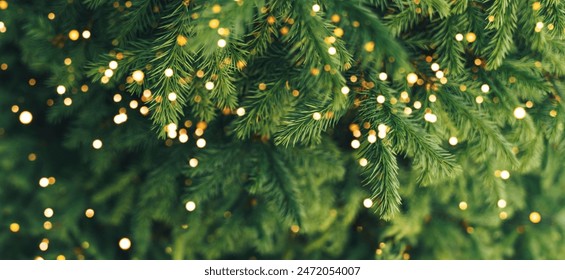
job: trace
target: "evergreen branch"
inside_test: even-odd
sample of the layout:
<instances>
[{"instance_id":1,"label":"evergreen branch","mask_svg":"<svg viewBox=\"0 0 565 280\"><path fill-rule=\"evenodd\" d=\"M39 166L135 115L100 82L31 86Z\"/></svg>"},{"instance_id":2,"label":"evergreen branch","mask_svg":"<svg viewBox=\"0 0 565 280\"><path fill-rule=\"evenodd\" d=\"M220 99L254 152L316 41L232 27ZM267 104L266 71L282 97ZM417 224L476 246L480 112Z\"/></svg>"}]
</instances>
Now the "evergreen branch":
<instances>
[{"instance_id":1,"label":"evergreen branch","mask_svg":"<svg viewBox=\"0 0 565 280\"><path fill-rule=\"evenodd\" d=\"M399 192L398 169L396 155L388 141L383 141L379 140L372 144L364 144L360 152L368 161L367 167L363 173L365 177L364 185L369 187L372 193L371 199L376 202L375 212L382 218L386 220L391 220L398 211L401 203L401 198Z\"/></svg>"},{"instance_id":2,"label":"evergreen branch","mask_svg":"<svg viewBox=\"0 0 565 280\"><path fill-rule=\"evenodd\" d=\"M442 88L445 93L436 95L441 103L441 108L453 117L461 131L468 131L468 138L477 142L479 146L475 151L481 160L486 160L488 154L494 154L497 159L504 160L514 165L519 164L511 149L511 144L507 141L493 122L483 113L472 108L472 101L470 96L460 92L456 87L446 86Z\"/></svg>"},{"instance_id":3,"label":"evergreen branch","mask_svg":"<svg viewBox=\"0 0 565 280\"><path fill-rule=\"evenodd\" d=\"M489 9L489 13L494 16L494 20L486 27L489 29L495 29L494 35L487 49L487 69L495 69L500 67L508 53L510 53L514 47L513 35L517 27L518 16L517 15L517 1L507 0L495 0L493 4Z\"/></svg>"},{"instance_id":4,"label":"evergreen branch","mask_svg":"<svg viewBox=\"0 0 565 280\"><path fill-rule=\"evenodd\" d=\"M465 70L465 51L463 45L455 40L455 36L463 29L462 26L468 24L463 16L457 15L452 15L439 22L435 31L434 42L440 42L437 47L437 51L439 55L438 63L449 71L450 74L457 75Z\"/></svg>"}]
</instances>

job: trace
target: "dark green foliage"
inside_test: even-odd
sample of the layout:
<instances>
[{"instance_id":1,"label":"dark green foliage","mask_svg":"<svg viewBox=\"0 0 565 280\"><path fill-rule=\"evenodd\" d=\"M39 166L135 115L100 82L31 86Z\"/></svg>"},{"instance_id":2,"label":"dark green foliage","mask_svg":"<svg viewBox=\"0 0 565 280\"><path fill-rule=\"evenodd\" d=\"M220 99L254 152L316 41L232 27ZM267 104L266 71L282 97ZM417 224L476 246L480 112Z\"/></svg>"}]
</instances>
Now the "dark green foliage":
<instances>
[{"instance_id":1,"label":"dark green foliage","mask_svg":"<svg viewBox=\"0 0 565 280\"><path fill-rule=\"evenodd\" d=\"M0 17L0 259L57 258L60 254L69 259L210 259L228 258L301 259L556 259L565 258L561 237L565 232L563 155L565 47L565 2L552 0L528 1L498 0L389 0L321 1L248 0L182 1L143 0L121 1L92 0L58 1L11 1ZM118 241L127 236L133 243L131 250L119 250ZM30 111L34 118L29 125L18 121L23 111ZM38 245L48 239L49 249L43 252ZM84 216L87 209L94 209L95 217ZM43 215L46 208L54 210L54 216Z\"/></svg>"}]
</instances>

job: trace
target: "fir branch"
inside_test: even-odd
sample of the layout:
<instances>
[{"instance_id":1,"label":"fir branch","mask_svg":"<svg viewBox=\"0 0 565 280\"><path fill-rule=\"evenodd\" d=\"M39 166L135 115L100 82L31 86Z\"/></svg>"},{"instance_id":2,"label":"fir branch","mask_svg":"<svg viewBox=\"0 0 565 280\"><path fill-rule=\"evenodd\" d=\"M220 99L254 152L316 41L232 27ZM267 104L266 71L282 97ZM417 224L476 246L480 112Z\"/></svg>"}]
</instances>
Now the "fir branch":
<instances>
[{"instance_id":1,"label":"fir branch","mask_svg":"<svg viewBox=\"0 0 565 280\"><path fill-rule=\"evenodd\" d=\"M517 1L507 0L495 0L493 4L488 11L491 16L494 16L494 20L487 25L487 29L495 29L494 34L490 43L487 49L487 68L489 70L498 68L503 62L508 53L510 53L514 48L514 42L513 38L517 25L518 18L517 11L518 6Z\"/></svg>"}]
</instances>

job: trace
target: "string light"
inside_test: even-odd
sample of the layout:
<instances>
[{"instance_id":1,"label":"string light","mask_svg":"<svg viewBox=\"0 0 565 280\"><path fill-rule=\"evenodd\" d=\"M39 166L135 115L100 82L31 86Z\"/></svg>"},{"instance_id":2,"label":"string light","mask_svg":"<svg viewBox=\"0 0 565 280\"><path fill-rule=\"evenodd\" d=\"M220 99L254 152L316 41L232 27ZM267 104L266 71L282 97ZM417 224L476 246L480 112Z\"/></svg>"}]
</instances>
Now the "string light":
<instances>
[{"instance_id":1,"label":"string light","mask_svg":"<svg viewBox=\"0 0 565 280\"><path fill-rule=\"evenodd\" d=\"M483 84L481 87L481 91L484 93L488 93L490 90L490 86L487 84Z\"/></svg>"},{"instance_id":2,"label":"string light","mask_svg":"<svg viewBox=\"0 0 565 280\"><path fill-rule=\"evenodd\" d=\"M363 200L363 206L366 208L371 208L373 205L373 201L369 198L367 198Z\"/></svg>"},{"instance_id":3,"label":"string light","mask_svg":"<svg viewBox=\"0 0 565 280\"><path fill-rule=\"evenodd\" d=\"M95 211L94 210L89 208L90 209L86 209L85 214L86 217L90 219L94 217L95 213Z\"/></svg>"},{"instance_id":4,"label":"string light","mask_svg":"<svg viewBox=\"0 0 565 280\"><path fill-rule=\"evenodd\" d=\"M355 139L351 141L351 147L354 149L358 149L360 146L360 141L356 139Z\"/></svg>"},{"instance_id":5,"label":"string light","mask_svg":"<svg viewBox=\"0 0 565 280\"><path fill-rule=\"evenodd\" d=\"M376 99L379 104L383 104L386 100L386 98L382 95L378 95Z\"/></svg>"},{"instance_id":6,"label":"string light","mask_svg":"<svg viewBox=\"0 0 565 280\"><path fill-rule=\"evenodd\" d=\"M144 73L140 70L135 70L132 74L132 76L133 80L139 83L143 81L144 77Z\"/></svg>"},{"instance_id":7,"label":"string light","mask_svg":"<svg viewBox=\"0 0 565 280\"><path fill-rule=\"evenodd\" d=\"M22 124L26 125L32 122L33 118L33 115L28 111L22 111L19 116L19 120Z\"/></svg>"},{"instance_id":8,"label":"string light","mask_svg":"<svg viewBox=\"0 0 565 280\"><path fill-rule=\"evenodd\" d=\"M510 175L509 171L505 170L502 170L500 173L500 177L504 180L505 180L509 179Z\"/></svg>"},{"instance_id":9,"label":"string light","mask_svg":"<svg viewBox=\"0 0 565 280\"><path fill-rule=\"evenodd\" d=\"M119 64L115 61L110 61L109 64L109 68L114 70L117 69L118 65Z\"/></svg>"},{"instance_id":10,"label":"string light","mask_svg":"<svg viewBox=\"0 0 565 280\"><path fill-rule=\"evenodd\" d=\"M245 109L246 108L241 107L236 110L236 114L241 117L242 116L244 116L246 112Z\"/></svg>"},{"instance_id":11,"label":"string light","mask_svg":"<svg viewBox=\"0 0 565 280\"><path fill-rule=\"evenodd\" d=\"M529 216L529 219L532 223L536 224L540 222L541 220L541 216L539 212L534 212L536 211L532 212L531 212Z\"/></svg>"},{"instance_id":12,"label":"string light","mask_svg":"<svg viewBox=\"0 0 565 280\"><path fill-rule=\"evenodd\" d=\"M313 112L313 119L316 120L320 120L322 116L321 115L319 112L315 112L314 114Z\"/></svg>"},{"instance_id":13,"label":"string light","mask_svg":"<svg viewBox=\"0 0 565 280\"><path fill-rule=\"evenodd\" d=\"M414 73L409 73L407 76L407 81L409 84L413 84L417 82L418 80L418 76Z\"/></svg>"},{"instance_id":14,"label":"string light","mask_svg":"<svg viewBox=\"0 0 565 280\"><path fill-rule=\"evenodd\" d=\"M526 116L526 112L524 108L522 107L516 107L513 113L516 119L524 119Z\"/></svg>"},{"instance_id":15,"label":"string light","mask_svg":"<svg viewBox=\"0 0 565 280\"><path fill-rule=\"evenodd\" d=\"M344 94L348 94L350 92L350 88L346 86L345 86L341 88L341 93Z\"/></svg>"},{"instance_id":16,"label":"string light","mask_svg":"<svg viewBox=\"0 0 565 280\"><path fill-rule=\"evenodd\" d=\"M69 40L75 41L79 39L80 35L78 31L73 29L69 32L68 37L71 39Z\"/></svg>"},{"instance_id":17,"label":"string light","mask_svg":"<svg viewBox=\"0 0 565 280\"><path fill-rule=\"evenodd\" d=\"M330 55L334 55L338 52L337 51L335 47L332 47L328 48L328 52Z\"/></svg>"},{"instance_id":18,"label":"string light","mask_svg":"<svg viewBox=\"0 0 565 280\"><path fill-rule=\"evenodd\" d=\"M88 30L84 30L82 33L82 37L85 39L89 39L91 36L91 32Z\"/></svg>"},{"instance_id":19,"label":"string light","mask_svg":"<svg viewBox=\"0 0 565 280\"><path fill-rule=\"evenodd\" d=\"M165 69L164 73L166 77L172 77L174 73L173 70L174 69L168 68L166 69Z\"/></svg>"},{"instance_id":20,"label":"string light","mask_svg":"<svg viewBox=\"0 0 565 280\"><path fill-rule=\"evenodd\" d=\"M44 216L47 218L51 218L54 214L54 210L51 208L46 208L44 211Z\"/></svg>"},{"instance_id":21,"label":"string light","mask_svg":"<svg viewBox=\"0 0 565 280\"><path fill-rule=\"evenodd\" d=\"M213 82L209 81L210 82L206 82L205 87L207 90L211 90L214 89L214 85L215 86Z\"/></svg>"},{"instance_id":22,"label":"string light","mask_svg":"<svg viewBox=\"0 0 565 280\"><path fill-rule=\"evenodd\" d=\"M11 232L15 233L19 232L20 228L20 225L17 223L11 223L9 227Z\"/></svg>"},{"instance_id":23,"label":"string light","mask_svg":"<svg viewBox=\"0 0 565 280\"><path fill-rule=\"evenodd\" d=\"M129 238L125 237L124 237L120 239L118 244L120 248L121 249L125 251L130 249L132 244Z\"/></svg>"},{"instance_id":24,"label":"string light","mask_svg":"<svg viewBox=\"0 0 565 280\"><path fill-rule=\"evenodd\" d=\"M464 37L463 34L459 33L457 35L456 33L455 39L458 41L463 41Z\"/></svg>"},{"instance_id":25,"label":"string light","mask_svg":"<svg viewBox=\"0 0 565 280\"><path fill-rule=\"evenodd\" d=\"M195 210L196 208L196 203L193 201L188 201L185 205L186 210L189 212L191 212Z\"/></svg>"},{"instance_id":26,"label":"string light","mask_svg":"<svg viewBox=\"0 0 565 280\"><path fill-rule=\"evenodd\" d=\"M174 92L172 92L168 94L168 100L172 102L175 101L176 101L177 97L177 94Z\"/></svg>"},{"instance_id":27,"label":"string light","mask_svg":"<svg viewBox=\"0 0 565 280\"><path fill-rule=\"evenodd\" d=\"M461 201L459 204L459 208L464 211L465 210L468 208L468 204L464 201Z\"/></svg>"},{"instance_id":28,"label":"string light","mask_svg":"<svg viewBox=\"0 0 565 280\"><path fill-rule=\"evenodd\" d=\"M201 138L197 140L196 143L197 147L200 148L204 148L206 145L206 140L202 138Z\"/></svg>"},{"instance_id":29,"label":"string light","mask_svg":"<svg viewBox=\"0 0 565 280\"><path fill-rule=\"evenodd\" d=\"M505 208L507 206L507 202L503 199L499 199L501 200L498 200L497 205L499 208Z\"/></svg>"},{"instance_id":30,"label":"string light","mask_svg":"<svg viewBox=\"0 0 565 280\"><path fill-rule=\"evenodd\" d=\"M42 177L39 181L39 185L44 188L48 186L49 184L49 179L45 177Z\"/></svg>"},{"instance_id":31,"label":"string light","mask_svg":"<svg viewBox=\"0 0 565 280\"><path fill-rule=\"evenodd\" d=\"M433 63L431 66L431 70L433 71L437 71L441 68L440 67L438 63Z\"/></svg>"},{"instance_id":32,"label":"string light","mask_svg":"<svg viewBox=\"0 0 565 280\"><path fill-rule=\"evenodd\" d=\"M319 12L321 9L320 5L316 4L315 3L312 7L312 11L315 12Z\"/></svg>"},{"instance_id":33,"label":"string light","mask_svg":"<svg viewBox=\"0 0 565 280\"><path fill-rule=\"evenodd\" d=\"M450 140L448 140L450 145L455 146L458 144L458 140L457 137L453 136L448 139Z\"/></svg>"},{"instance_id":34,"label":"string light","mask_svg":"<svg viewBox=\"0 0 565 280\"><path fill-rule=\"evenodd\" d=\"M218 47L223 48L227 45L227 41L223 39L219 39L217 42Z\"/></svg>"},{"instance_id":35,"label":"string light","mask_svg":"<svg viewBox=\"0 0 565 280\"><path fill-rule=\"evenodd\" d=\"M95 139L92 143L92 145L94 149L98 149L102 148L103 144L101 140L99 139Z\"/></svg>"},{"instance_id":36,"label":"string light","mask_svg":"<svg viewBox=\"0 0 565 280\"><path fill-rule=\"evenodd\" d=\"M65 93L66 91L66 90L65 86L61 85L57 86L56 90L59 95L61 95Z\"/></svg>"},{"instance_id":37,"label":"string light","mask_svg":"<svg viewBox=\"0 0 565 280\"><path fill-rule=\"evenodd\" d=\"M442 71L437 71L435 75L438 79L444 78L444 72Z\"/></svg>"},{"instance_id":38,"label":"string light","mask_svg":"<svg viewBox=\"0 0 565 280\"><path fill-rule=\"evenodd\" d=\"M104 72L104 76L108 77L108 78L112 77L114 73L112 69L106 69Z\"/></svg>"},{"instance_id":39,"label":"string light","mask_svg":"<svg viewBox=\"0 0 565 280\"><path fill-rule=\"evenodd\" d=\"M194 158L191 158L189 161L189 166L193 168L197 167L199 162L198 159Z\"/></svg>"},{"instance_id":40,"label":"string light","mask_svg":"<svg viewBox=\"0 0 565 280\"><path fill-rule=\"evenodd\" d=\"M368 160L365 158L361 158L359 161L359 165L363 167L364 167L368 164Z\"/></svg>"},{"instance_id":41,"label":"string light","mask_svg":"<svg viewBox=\"0 0 565 280\"><path fill-rule=\"evenodd\" d=\"M469 43L473 43L476 39L476 34L472 32L470 32L466 34L466 39Z\"/></svg>"}]
</instances>

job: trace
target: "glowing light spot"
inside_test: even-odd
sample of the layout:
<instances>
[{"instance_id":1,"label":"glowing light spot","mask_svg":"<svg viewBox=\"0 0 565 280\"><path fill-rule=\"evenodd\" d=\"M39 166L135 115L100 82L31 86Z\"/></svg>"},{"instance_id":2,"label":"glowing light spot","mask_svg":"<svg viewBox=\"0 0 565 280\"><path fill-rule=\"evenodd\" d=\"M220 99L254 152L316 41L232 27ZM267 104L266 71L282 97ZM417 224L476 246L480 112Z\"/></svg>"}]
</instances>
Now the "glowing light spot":
<instances>
[{"instance_id":1,"label":"glowing light spot","mask_svg":"<svg viewBox=\"0 0 565 280\"><path fill-rule=\"evenodd\" d=\"M313 119L316 120L320 120L322 116L321 113L317 112L313 113Z\"/></svg>"},{"instance_id":2,"label":"glowing light spot","mask_svg":"<svg viewBox=\"0 0 565 280\"><path fill-rule=\"evenodd\" d=\"M52 13L49 13L47 17L48 17L49 20L54 20L56 16L55 14L51 12Z\"/></svg>"},{"instance_id":3,"label":"glowing light spot","mask_svg":"<svg viewBox=\"0 0 565 280\"><path fill-rule=\"evenodd\" d=\"M510 175L509 171L505 170L502 170L500 173L500 175L501 179L505 180L509 179Z\"/></svg>"},{"instance_id":4,"label":"glowing light spot","mask_svg":"<svg viewBox=\"0 0 565 280\"><path fill-rule=\"evenodd\" d=\"M466 34L466 39L469 43L473 43L476 39L476 34L472 32L470 32Z\"/></svg>"},{"instance_id":5,"label":"glowing light spot","mask_svg":"<svg viewBox=\"0 0 565 280\"><path fill-rule=\"evenodd\" d=\"M383 81L387 80L388 76L387 73L383 72L379 73L379 79Z\"/></svg>"},{"instance_id":6,"label":"glowing light spot","mask_svg":"<svg viewBox=\"0 0 565 280\"><path fill-rule=\"evenodd\" d=\"M458 138L454 136L453 136L449 138L449 144L453 146L456 146L458 143Z\"/></svg>"},{"instance_id":7,"label":"glowing light spot","mask_svg":"<svg viewBox=\"0 0 565 280\"><path fill-rule=\"evenodd\" d=\"M140 70L135 70L132 74L132 76L133 80L139 83L143 81L144 77L144 73Z\"/></svg>"},{"instance_id":8,"label":"glowing light spot","mask_svg":"<svg viewBox=\"0 0 565 280\"><path fill-rule=\"evenodd\" d=\"M48 186L49 184L49 179L45 177L42 177L39 181L39 185L44 188Z\"/></svg>"},{"instance_id":9,"label":"glowing light spot","mask_svg":"<svg viewBox=\"0 0 565 280\"><path fill-rule=\"evenodd\" d=\"M89 210L88 208L85 212L85 216L90 219L94 217L95 213L95 211L94 210L89 208Z\"/></svg>"},{"instance_id":10,"label":"glowing light spot","mask_svg":"<svg viewBox=\"0 0 565 280\"><path fill-rule=\"evenodd\" d=\"M57 260L65 260L66 259L64 255L58 255L56 259Z\"/></svg>"},{"instance_id":11,"label":"glowing light spot","mask_svg":"<svg viewBox=\"0 0 565 280\"><path fill-rule=\"evenodd\" d=\"M319 12L321 9L320 5L316 4L315 3L312 7L312 11L315 12Z\"/></svg>"},{"instance_id":12,"label":"glowing light spot","mask_svg":"<svg viewBox=\"0 0 565 280\"><path fill-rule=\"evenodd\" d=\"M481 87L481 91L484 93L488 93L490 90L490 86L487 84L483 84Z\"/></svg>"},{"instance_id":13,"label":"glowing light spot","mask_svg":"<svg viewBox=\"0 0 565 280\"><path fill-rule=\"evenodd\" d=\"M213 82L209 81L210 82L206 82L205 87L207 90L211 90L214 89L215 86Z\"/></svg>"},{"instance_id":14,"label":"glowing light spot","mask_svg":"<svg viewBox=\"0 0 565 280\"><path fill-rule=\"evenodd\" d=\"M361 158L359 161L359 165L363 167L364 167L368 164L368 160L365 158Z\"/></svg>"},{"instance_id":15,"label":"glowing light spot","mask_svg":"<svg viewBox=\"0 0 565 280\"><path fill-rule=\"evenodd\" d=\"M522 107L516 107L513 113L516 119L524 119L526 116L526 112L524 108Z\"/></svg>"},{"instance_id":16,"label":"glowing light spot","mask_svg":"<svg viewBox=\"0 0 565 280\"><path fill-rule=\"evenodd\" d=\"M223 48L227 45L227 41L223 39L219 39L217 42L218 47Z\"/></svg>"},{"instance_id":17,"label":"glowing light spot","mask_svg":"<svg viewBox=\"0 0 565 280\"><path fill-rule=\"evenodd\" d=\"M49 221L45 221L43 225L44 229L47 230L51 230L53 226L51 222Z\"/></svg>"},{"instance_id":18,"label":"glowing light spot","mask_svg":"<svg viewBox=\"0 0 565 280\"><path fill-rule=\"evenodd\" d=\"M431 103L432 101L432 103L437 101L437 96L433 94L430 94L428 98Z\"/></svg>"},{"instance_id":19,"label":"glowing light spot","mask_svg":"<svg viewBox=\"0 0 565 280\"><path fill-rule=\"evenodd\" d=\"M383 104L386 100L386 98L382 95L378 95L376 99L379 104Z\"/></svg>"},{"instance_id":20,"label":"glowing light spot","mask_svg":"<svg viewBox=\"0 0 565 280\"><path fill-rule=\"evenodd\" d=\"M341 93L344 94L348 94L350 92L350 88L346 86L345 86L341 88Z\"/></svg>"},{"instance_id":21,"label":"glowing light spot","mask_svg":"<svg viewBox=\"0 0 565 280\"><path fill-rule=\"evenodd\" d=\"M476 103L479 104L483 103L484 102L484 98L481 96L477 96L475 99Z\"/></svg>"},{"instance_id":22,"label":"glowing light spot","mask_svg":"<svg viewBox=\"0 0 565 280\"><path fill-rule=\"evenodd\" d=\"M11 223L9 227L11 232L16 233L17 231L18 233L20 229L20 225L17 223Z\"/></svg>"},{"instance_id":23,"label":"glowing light spot","mask_svg":"<svg viewBox=\"0 0 565 280\"><path fill-rule=\"evenodd\" d=\"M437 116L435 114L431 113L427 113L424 115L424 119L429 122L431 123L435 123L437 120Z\"/></svg>"},{"instance_id":24,"label":"glowing light spot","mask_svg":"<svg viewBox=\"0 0 565 280\"><path fill-rule=\"evenodd\" d=\"M368 135L367 139L369 143L375 143L377 141L377 137L373 134L369 134L371 135Z\"/></svg>"},{"instance_id":25,"label":"glowing light spot","mask_svg":"<svg viewBox=\"0 0 565 280\"><path fill-rule=\"evenodd\" d=\"M54 214L54 210L51 208L46 208L44 211L44 216L47 218L51 218Z\"/></svg>"},{"instance_id":26,"label":"glowing light spot","mask_svg":"<svg viewBox=\"0 0 565 280\"><path fill-rule=\"evenodd\" d=\"M292 225L290 228L291 232L296 233L298 233L300 229L301 228L297 225Z\"/></svg>"},{"instance_id":27,"label":"glowing light spot","mask_svg":"<svg viewBox=\"0 0 565 280\"><path fill-rule=\"evenodd\" d=\"M334 55L338 52L337 51L335 47L332 47L328 48L328 52L330 55Z\"/></svg>"},{"instance_id":28,"label":"glowing light spot","mask_svg":"<svg viewBox=\"0 0 565 280\"><path fill-rule=\"evenodd\" d=\"M39 245L39 249L42 251L47 251L49 246L49 244L48 240L44 239Z\"/></svg>"},{"instance_id":29,"label":"glowing light spot","mask_svg":"<svg viewBox=\"0 0 565 280\"><path fill-rule=\"evenodd\" d=\"M418 80L418 76L414 73L409 73L407 76L407 82L411 84L413 84L417 82Z\"/></svg>"},{"instance_id":30,"label":"glowing light spot","mask_svg":"<svg viewBox=\"0 0 565 280\"><path fill-rule=\"evenodd\" d=\"M198 159L194 158L191 158L189 161L189 166L193 168L197 167L199 163Z\"/></svg>"},{"instance_id":31,"label":"glowing light spot","mask_svg":"<svg viewBox=\"0 0 565 280\"><path fill-rule=\"evenodd\" d=\"M132 244L129 238L125 237L124 237L120 239L118 244L121 250L126 250L130 249Z\"/></svg>"},{"instance_id":32,"label":"glowing light spot","mask_svg":"<svg viewBox=\"0 0 565 280\"><path fill-rule=\"evenodd\" d=\"M106 71L105 69L104 76L105 76L109 78L113 76L114 73L112 69L107 69Z\"/></svg>"},{"instance_id":33,"label":"glowing light spot","mask_svg":"<svg viewBox=\"0 0 565 280\"><path fill-rule=\"evenodd\" d=\"M236 114L241 117L242 116L244 116L246 112L245 109L246 108L241 107L236 110Z\"/></svg>"},{"instance_id":34,"label":"glowing light spot","mask_svg":"<svg viewBox=\"0 0 565 280\"><path fill-rule=\"evenodd\" d=\"M351 141L351 147L354 149L358 149L360 146L360 141L356 139L355 139Z\"/></svg>"},{"instance_id":35,"label":"glowing light spot","mask_svg":"<svg viewBox=\"0 0 565 280\"><path fill-rule=\"evenodd\" d=\"M507 212L503 211L499 213L499 218L502 220L504 220L508 218L508 216Z\"/></svg>"},{"instance_id":36,"label":"glowing light spot","mask_svg":"<svg viewBox=\"0 0 565 280\"><path fill-rule=\"evenodd\" d=\"M213 19L209 21L209 27L213 29L215 29L219 27L220 21L217 19Z\"/></svg>"},{"instance_id":37,"label":"glowing light spot","mask_svg":"<svg viewBox=\"0 0 565 280\"><path fill-rule=\"evenodd\" d=\"M464 37L463 34L458 33L457 35L456 33L455 39L458 41L463 41Z\"/></svg>"},{"instance_id":38,"label":"glowing light spot","mask_svg":"<svg viewBox=\"0 0 565 280\"><path fill-rule=\"evenodd\" d=\"M431 66L431 70L433 71L437 71L441 68L440 67L438 63L433 63Z\"/></svg>"},{"instance_id":39,"label":"glowing light spot","mask_svg":"<svg viewBox=\"0 0 565 280\"><path fill-rule=\"evenodd\" d=\"M65 106L71 106L72 104L72 99L69 97L68 97L64 99L63 102Z\"/></svg>"},{"instance_id":40,"label":"glowing light spot","mask_svg":"<svg viewBox=\"0 0 565 280\"><path fill-rule=\"evenodd\" d=\"M541 221L541 217L540 213L533 211L535 212L531 212L529 216L530 221L535 224L539 223Z\"/></svg>"},{"instance_id":41,"label":"glowing light spot","mask_svg":"<svg viewBox=\"0 0 565 280\"><path fill-rule=\"evenodd\" d=\"M68 37L71 39L69 40L75 41L79 39L80 35L78 31L73 29L69 32Z\"/></svg>"},{"instance_id":42,"label":"glowing light spot","mask_svg":"<svg viewBox=\"0 0 565 280\"><path fill-rule=\"evenodd\" d=\"M179 46L183 46L187 44L187 40L188 41L186 37L182 35L178 35L177 38L177 43Z\"/></svg>"},{"instance_id":43,"label":"glowing light spot","mask_svg":"<svg viewBox=\"0 0 565 280\"><path fill-rule=\"evenodd\" d=\"M19 120L22 124L26 125L32 122L33 118L33 115L28 111L22 111L19 116Z\"/></svg>"},{"instance_id":44,"label":"glowing light spot","mask_svg":"<svg viewBox=\"0 0 565 280\"><path fill-rule=\"evenodd\" d=\"M373 201L369 198L367 198L363 200L363 206L366 208L371 208L373 205Z\"/></svg>"},{"instance_id":45,"label":"glowing light spot","mask_svg":"<svg viewBox=\"0 0 565 280\"><path fill-rule=\"evenodd\" d=\"M435 75L438 79L444 78L444 74L445 75L443 71L437 71Z\"/></svg>"},{"instance_id":46,"label":"glowing light spot","mask_svg":"<svg viewBox=\"0 0 565 280\"><path fill-rule=\"evenodd\" d=\"M59 95L61 95L65 93L66 91L66 90L65 86L61 85L57 86L56 90Z\"/></svg>"},{"instance_id":47,"label":"glowing light spot","mask_svg":"<svg viewBox=\"0 0 565 280\"><path fill-rule=\"evenodd\" d=\"M193 201L188 201L185 205L186 210L190 212L194 211L196 208L196 203Z\"/></svg>"},{"instance_id":48,"label":"glowing light spot","mask_svg":"<svg viewBox=\"0 0 565 280\"><path fill-rule=\"evenodd\" d=\"M115 61L110 61L109 64L109 68L111 69L115 69L113 70L117 69L118 65L119 64Z\"/></svg>"},{"instance_id":49,"label":"glowing light spot","mask_svg":"<svg viewBox=\"0 0 565 280\"><path fill-rule=\"evenodd\" d=\"M465 210L469 207L468 206L466 202L465 201L461 201L459 204L459 208L464 211Z\"/></svg>"},{"instance_id":50,"label":"glowing light spot","mask_svg":"<svg viewBox=\"0 0 565 280\"><path fill-rule=\"evenodd\" d=\"M102 148L103 144L101 140L97 139L93 141L92 144L92 145L94 149L98 149Z\"/></svg>"},{"instance_id":51,"label":"glowing light spot","mask_svg":"<svg viewBox=\"0 0 565 280\"><path fill-rule=\"evenodd\" d=\"M505 208L507 206L507 202L503 199L499 199L501 200L498 200L497 205L499 208Z\"/></svg>"},{"instance_id":52,"label":"glowing light spot","mask_svg":"<svg viewBox=\"0 0 565 280\"><path fill-rule=\"evenodd\" d=\"M201 138L197 140L196 143L197 147L200 148L204 148L206 145L206 140L202 138Z\"/></svg>"},{"instance_id":53,"label":"glowing light spot","mask_svg":"<svg viewBox=\"0 0 565 280\"><path fill-rule=\"evenodd\" d=\"M82 37L85 39L89 39L91 36L91 32L88 30L84 30L82 33Z\"/></svg>"},{"instance_id":54,"label":"glowing light spot","mask_svg":"<svg viewBox=\"0 0 565 280\"><path fill-rule=\"evenodd\" d=\"M174 73L173 69L169 68L165 69L164 73L166 77L172 77Z\"/></svg>"},{"instance_id":55,"label":"glowing light spot","mask_svg":"<svg viewBox=\"0 0 565 280\"><path fill-rule=\"evenodd\" d=\"M168 94L168 100L172 102L175 101L176 101L177 97L177 94L173 92L172 92Z\"/></svg>"}]
</instances>

